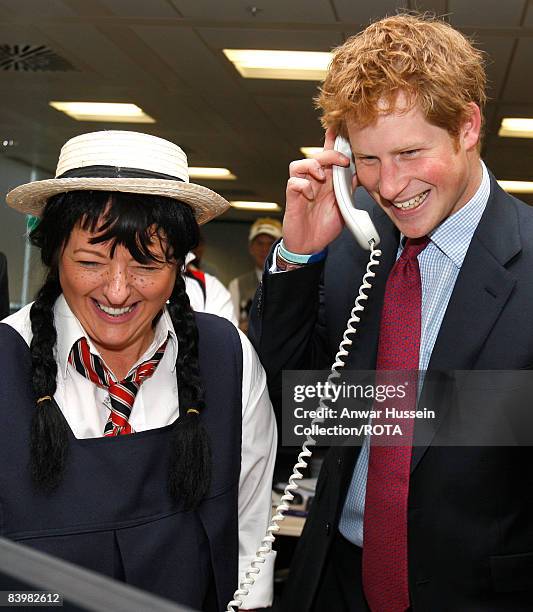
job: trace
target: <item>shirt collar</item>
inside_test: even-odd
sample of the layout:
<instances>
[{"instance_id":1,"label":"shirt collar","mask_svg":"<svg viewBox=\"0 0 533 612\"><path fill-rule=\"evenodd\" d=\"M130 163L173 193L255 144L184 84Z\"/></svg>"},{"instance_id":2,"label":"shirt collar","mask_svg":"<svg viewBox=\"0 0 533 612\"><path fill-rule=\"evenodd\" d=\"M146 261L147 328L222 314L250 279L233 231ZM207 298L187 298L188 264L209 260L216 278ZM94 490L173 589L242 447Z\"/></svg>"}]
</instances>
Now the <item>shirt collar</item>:
<instances>
[{"instance_id":1,"label":"shirt collar","mask_svg":"<svg viewBox=\"0 0 533 612\"><path fill-rule=\"evenodd\" d=\"M482 168L482 179L479 187L471 199L460 209L445 220L429 234L432 243L448 257L453 261L457 268L461 268L472 238L487 204L490 193L490 181L489 174L484 162L480 160Z\"/></svg>"},{"instance_id":2,"label":"shirt collar","mask_svg":"<svg viewBox=\"0 0 533 612\"><path fill-rule=\"evenodd\" d=\"M93 344L80 323L71 310L62 293L54 304L54 320L57 333L56 356L62 376L66 377L69 356L73 345L81 338L85 337L93 354L101 356ZM173 372L177 357L178 347L176 334L168 310L164 308L162 315L156 324L154 338L151 344L133 367L151 357L156 350L161 346L167 337L169 341L165 350L171 352L170 356Z\"/></svg>"}]
</instances>

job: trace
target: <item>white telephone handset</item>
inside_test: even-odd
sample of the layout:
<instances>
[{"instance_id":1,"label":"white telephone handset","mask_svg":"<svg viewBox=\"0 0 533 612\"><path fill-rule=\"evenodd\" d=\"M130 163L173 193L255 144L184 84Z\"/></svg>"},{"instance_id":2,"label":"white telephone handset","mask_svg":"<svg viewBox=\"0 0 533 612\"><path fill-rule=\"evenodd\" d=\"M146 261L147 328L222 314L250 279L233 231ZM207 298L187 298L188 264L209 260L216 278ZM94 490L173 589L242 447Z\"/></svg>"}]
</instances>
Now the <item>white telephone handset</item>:
<instances>
[{"instance_id":1,"label":"white telephone handset","mask_svg":"<svg viewBox=\"0 0 533 612\"><path fill-rule=\"evenodd\" d=\"M341 136L337 136L333 149L339 152L350 158L350 166L346 168L339 166L333 166L333 182L337 203L347 226L353 234L360 246L364 249L371 250L372 246L377 246L381 240L367 212L354 207L352 192L352 177L356 170L350 145L348 141Z\"/></svg>"}]
</instances>

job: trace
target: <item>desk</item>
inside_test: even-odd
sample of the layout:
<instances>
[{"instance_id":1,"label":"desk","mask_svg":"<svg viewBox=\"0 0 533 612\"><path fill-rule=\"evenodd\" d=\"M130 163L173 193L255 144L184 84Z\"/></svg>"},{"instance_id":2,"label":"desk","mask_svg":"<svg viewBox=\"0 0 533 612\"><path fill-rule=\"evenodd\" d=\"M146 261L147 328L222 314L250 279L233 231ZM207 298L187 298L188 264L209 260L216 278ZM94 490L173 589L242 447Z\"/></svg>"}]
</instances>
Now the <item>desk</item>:
<instances>
[{"instance_id":1,"label":"desk","mask_svg":"<svg viewBox=\"0 0 533 612\"><path fill-rule=\"evenodd\" d=\"M296 498L290 505L291 509L303 511L308 510L313 497L316 486L316 478L309 478L298 481L299 488L295 494ZM282 536L299 537L305 524L306 518L301 516L285 515L285 517L279 524L280 529L276 534ZM272 517L278 504L280 502L282 494L287 484L283 482L274 485L272 493Z\"/></svg>"},{"instance_id":2,"label":"desk","mask_svg":"<svg viewBox=\"0 0 533 612\"><path fill-rule=\"evenodd\" d=\"M279 531L274 535L278 536L282 536L299 537L302 531L305 524L306 519L302 517L286 515L282 522L279 523ZM271 508L274 514L275 507Z\"/></svg>"}]
</instances>

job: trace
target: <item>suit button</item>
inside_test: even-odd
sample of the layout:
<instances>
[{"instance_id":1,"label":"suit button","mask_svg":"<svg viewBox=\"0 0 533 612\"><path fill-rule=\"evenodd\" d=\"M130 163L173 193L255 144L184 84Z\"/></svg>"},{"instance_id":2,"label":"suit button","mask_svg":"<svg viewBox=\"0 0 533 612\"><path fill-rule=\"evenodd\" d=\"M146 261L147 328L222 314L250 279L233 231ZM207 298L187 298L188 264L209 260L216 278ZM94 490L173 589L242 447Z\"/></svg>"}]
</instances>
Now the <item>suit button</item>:
<instances>
[{"instance_id":1,"label":"suit button","mask_svg":"<svg viewBox=\"0 0 533 612\"><path fill-rule=\"evenodd\" d=\"M329 536L331 532L331 523L329 522L327 522L325 526L326 535L328 535Z\"/></svg>"},{"instance_id":2,"label":"suit button","mask_svg":"<svg viewBox=\"0 0 533 612\"><path fill-rule=\"evenodd\" d=\"M342 458L338 458L337 461L338 466L340 467L342 464Z\"/></svg>"}]
</instances>

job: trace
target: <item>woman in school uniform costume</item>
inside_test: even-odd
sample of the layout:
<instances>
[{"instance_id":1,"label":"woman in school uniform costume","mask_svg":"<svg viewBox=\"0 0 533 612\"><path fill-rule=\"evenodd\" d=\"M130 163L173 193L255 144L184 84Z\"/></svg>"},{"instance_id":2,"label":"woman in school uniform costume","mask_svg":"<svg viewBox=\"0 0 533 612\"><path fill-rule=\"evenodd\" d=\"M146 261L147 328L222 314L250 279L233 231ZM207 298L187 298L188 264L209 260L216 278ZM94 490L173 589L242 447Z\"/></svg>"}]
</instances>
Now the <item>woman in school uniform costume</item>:
<instances>
[{"instance_id":1,"label":"woman in school uniform costume","mask_svg":"<svg viewBox=\"0 0 533 612\"><path fill-rule=\"evenodd\" d=\"M189 182L186 156L178 146L159 138L134 132L112 131L84 134L68 141L61 150L56 178L22 185L7 194L8 204L24 213L42 217L31 238L49 272L34 302L0 323L0 535L197 609L217 611L226 607L268 524L276 432L263 370L249 342L224 318L191 312L181 272L185 257L198 241L198 226L226 210L228 203L218 194ZM243 608L266 606L271 603L272 559L268 560Z\"/></svg>"}]
</instances>

